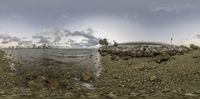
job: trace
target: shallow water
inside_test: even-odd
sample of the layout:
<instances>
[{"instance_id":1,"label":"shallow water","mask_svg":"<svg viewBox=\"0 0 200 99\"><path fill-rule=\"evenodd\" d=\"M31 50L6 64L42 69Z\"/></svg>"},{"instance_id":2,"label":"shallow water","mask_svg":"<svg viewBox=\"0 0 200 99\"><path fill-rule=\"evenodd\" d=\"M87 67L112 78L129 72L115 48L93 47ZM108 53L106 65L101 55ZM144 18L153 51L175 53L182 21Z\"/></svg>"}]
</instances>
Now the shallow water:
<instances>
[{"instance_id":1,"label":"shallow water","mask_svg":"<svg viewBox=\"0 0 200 99\"><path fill-rule=\"evenodd\" d=\"M5 49L6 54L5 58L6 57L11 60L10 64L11 68L14 68L14 64L18 63L19 64L28 66L35 65L50 65L57 66L62 65L69 66L73 67L74 66L81 68L85 68L89 70L94 72L94 75L99 76L101 71L100 55L99 54L97 49Z\"/></svg>"}]
</instances>

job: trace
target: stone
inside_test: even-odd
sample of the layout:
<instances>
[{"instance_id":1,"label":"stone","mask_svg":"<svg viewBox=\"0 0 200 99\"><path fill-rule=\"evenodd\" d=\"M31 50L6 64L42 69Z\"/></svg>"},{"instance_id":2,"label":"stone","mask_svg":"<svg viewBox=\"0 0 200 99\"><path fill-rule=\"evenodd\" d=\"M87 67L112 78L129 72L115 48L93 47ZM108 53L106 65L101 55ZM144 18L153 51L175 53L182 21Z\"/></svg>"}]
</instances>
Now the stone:
<instances>
[{"instance_id":1,"label":"stone","mask_svg":"<svg viewBox=\"0 0 200 99\"><path fill-rule=\"evenodd\" d=\"M98 94L92 93L86 93L87 98L98 98L100 96Z\"/></svg>"},{"instance_id":2,"label":"stone","mask_svg":"<svg viewBox=\"0 0 200 99\"><path fill-rule=\"evenodd\" d=\"M151 76L150 79L150 81L156 81L158 78L155 76Z\"/></svg>"},{"instance_id":3,"label":"stone","mask_svg":"<svg viewBox=\"0 0 200 99\"><path fill-rule=\"evenodd\" d=\"M170 58L170 56L166 55L165 56L161 56L156 59L155 62L159 64L163 62L168 61Z\"/></svg>"},{"instance_id":4,"label":"stone","mask_svg":"<svg viewBox=\"0 0 200 99\"><path fill-rule=\"evenodd\" d=\"M194 58L198 58L200 56L196 55L191 56Z\"/></svg>"},{"instance_id":5,"label":"stone","mask_svg":"<svg viewBox=\"0 0 200 99\"><path fill-rule=\"evenodd\" d=\"M36 97L47 97L51 95L50 91L46 89L42 89L44 90L35 91L34 94Z\"/></svg>"},{"instance_id":6,"label":"stone","mask_svg":"<svg viewBox=\"0 0 200 99\"><path fill-rule=\"evenodd\" d=\"M123 57L123 60L129 60L129 57Z\"/></svg>"},{"instance_id":7,"label":"stone","mask_svg":"<svg viewBox=\"0 0 200 99\"><path fill-rule=\"evenodd\" d=\"M88 82L92 79L92 74L88 72L85 72L81 74L81 80Z\"/></svg>"},{"instance_id":8,"label":"stone","mask_svg":"<svg viewBox=\"0 0 200 99\"><path fill-rule=\"evenodd\" d=\"M55 79L50 79L52 80L48 80L49 84L48 88L49 87L51 89L57 89L59 85L59 82Z\"/></svg>"},{"instance_id":9,"label":"stone","mask_svg":"<svg viewBox=\"0 0 200 99\"><path fill-rule=\"evenodd\" d=\"M109 98L116 99L118 97L114 94L112 93L114 92L110 92L108 95Z\"/></svg>"},{"instance_id":10,"label":"stone","mask_svg":"<svg viewBox=\"0 0 200 99\"><path fill-rule=\"evenodd\" d=\"M113 60L118 61L119 59L119 57L115 55L114 54L111 58L111 60Z\"/></svg>"},{"instance_id":11,"label":"stone","mask_svg":"<svg viewBox=\"0 0 200 99\"><path fill-rule=\"evenodd\" d=\"M31 81L29 81L28 84L29 88L37 90L41 89L41 85L39 84L33 80Z\"/></svg>"},{"instance_id":12,"label":"stone","mask_svg":"<svg viewBox=\"0 0 200 99\"><path fill-rule=\"evenodd\" d=\"M135 96L133 97L138 96L138 94L134 92L132 92L131 91L130 96Z\"/></svg>"},{"instance_id":13,"label":"stone","mask_svg":"<svg viewBox=\"0 0 200 99\"><path fill-rule=\"evenodd\" d=\"M186 93L185 96L186 96L194 97L199 96L191 93L190 93Z\"/></svg>"},{"instance_id":14,"label":"stone","mask_svg":"<svg viewBox=\"0 0 200 99\"><path fill-rule=\"evenodd\" d=\"M72 98L76 96L74 93L65 93L64 96L65 97L68 99L68 98Z\"/></svg>"},{"instance_id":15,"label":"stone","mask_svg":"<svg viewBox=\"0 0 200 99\"><path fill-rule=\"evenodd\" d=\"M42 76L38 76L38 77L28 82L29 89L30 88L34 90L40 90L45 88L51 84L52 83L49 83L48 79L46 77Z\"/></svg>"},{"instance_id":16,"label":"stone","mask_svg":"<svg viewBox=\"0 0 200 99\"><path fill-rule=\"evenodd\" d=\"M160 90L164 93L170 92L171 90L167 88Z\"/></svg>"},{"instance_id":17,"label":"stone","mask_svg":"<svg viewBox=\"0 0 200 99\"><path fill-rule=\"evenodd\" d=\"M94 90L95 89L93 85L89 83L83 83L82 86L90 90Z\"/></svg>"}]
</instances>

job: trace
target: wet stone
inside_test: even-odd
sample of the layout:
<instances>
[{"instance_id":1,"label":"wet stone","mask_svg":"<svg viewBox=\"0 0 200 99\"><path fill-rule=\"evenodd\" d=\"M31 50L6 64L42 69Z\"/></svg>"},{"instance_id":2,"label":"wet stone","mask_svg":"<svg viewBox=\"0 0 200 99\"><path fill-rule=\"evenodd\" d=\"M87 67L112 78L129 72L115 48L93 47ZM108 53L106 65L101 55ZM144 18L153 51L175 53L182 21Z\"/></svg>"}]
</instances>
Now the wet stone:
<instances>
[{"instance_id":1,"label":"wet stone","mask_svg":"<svg viewBox=\"0 0 200 99\"><path fill-rule=\"evenodd\" d=\"M92 80L92 74L88 72L85 72L81 74L81 80L83 81L90 82L88 81Z\"/></svg>"}]
</instances>

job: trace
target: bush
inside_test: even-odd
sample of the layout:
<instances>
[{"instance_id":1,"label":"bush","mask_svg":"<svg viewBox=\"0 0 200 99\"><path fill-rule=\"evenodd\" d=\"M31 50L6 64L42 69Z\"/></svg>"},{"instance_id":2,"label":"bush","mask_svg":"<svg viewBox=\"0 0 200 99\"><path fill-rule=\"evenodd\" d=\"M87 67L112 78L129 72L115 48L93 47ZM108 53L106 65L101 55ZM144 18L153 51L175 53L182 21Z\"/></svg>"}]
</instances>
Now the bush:
<instances>
[{"instance_id":1,"label":"bush","mask_svg":"<svg viewBox=\"0 0 200 99\"><path fill-rule=\"evenodd\" d=\"M190 44L190 48L194 50L200 49L199 48L199 47L193 44Z\"/></svg>"},{"instance_id":2,"label":"bush","mask_svg":"<svg viewBox=\"0 0 200 99\"><path fill-rule=\"evenodd\" d=\"M105 37L104 39L100 39L99 42L100 45L103 46L108 46L108 44L109 44L107 39Z\"/></svg>"},{"instance_id":3,"label":"bush","mask_svg":"<svg viewBox=\"0 0 200 99\"><path fill-rule=\"evenodd\" d=\"M180 48L182 48L184 52L189 52L191 49L188 47L184 45L180 45Z\"/></svg>"},{"instance_id":4,"label":"bush","mask_svg":"<svg viewBox=\"0 0 200 99\"><path fill-rule=\"evenodd\" d=\"M117 47L118 45L118 43L116 42L114 42L113 46Z\"/></svg>"}]
</instances>

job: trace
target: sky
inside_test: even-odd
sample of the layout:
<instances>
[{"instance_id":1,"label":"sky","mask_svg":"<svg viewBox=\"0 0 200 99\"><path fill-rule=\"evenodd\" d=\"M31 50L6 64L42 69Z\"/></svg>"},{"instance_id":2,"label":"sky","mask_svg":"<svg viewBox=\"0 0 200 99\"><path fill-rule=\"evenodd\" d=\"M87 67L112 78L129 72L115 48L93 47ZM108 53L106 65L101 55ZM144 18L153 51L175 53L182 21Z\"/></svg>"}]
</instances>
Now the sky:
<instances>
[{"instance_id":1,"label":"sky","mask_svg":"<svg viewBox=\"0 0 200 99\"><path fill-rule=\"evenodd\" d=\"M200 45L200 18L199 20L200 14L200 0L0 0L0 46L3 47L14 45L27 46L27 45L38 44L38 45L46 43L50 45L73 47L93 47L97 45L100 38L108 38L111 43L114 40L120 43L124 42L145 41L150 41L159 42L170 43L171 38L173 38L173 43L178 45L183 44L187 45L191 43L195 44Z\"/></svg>"}]
</instances>

